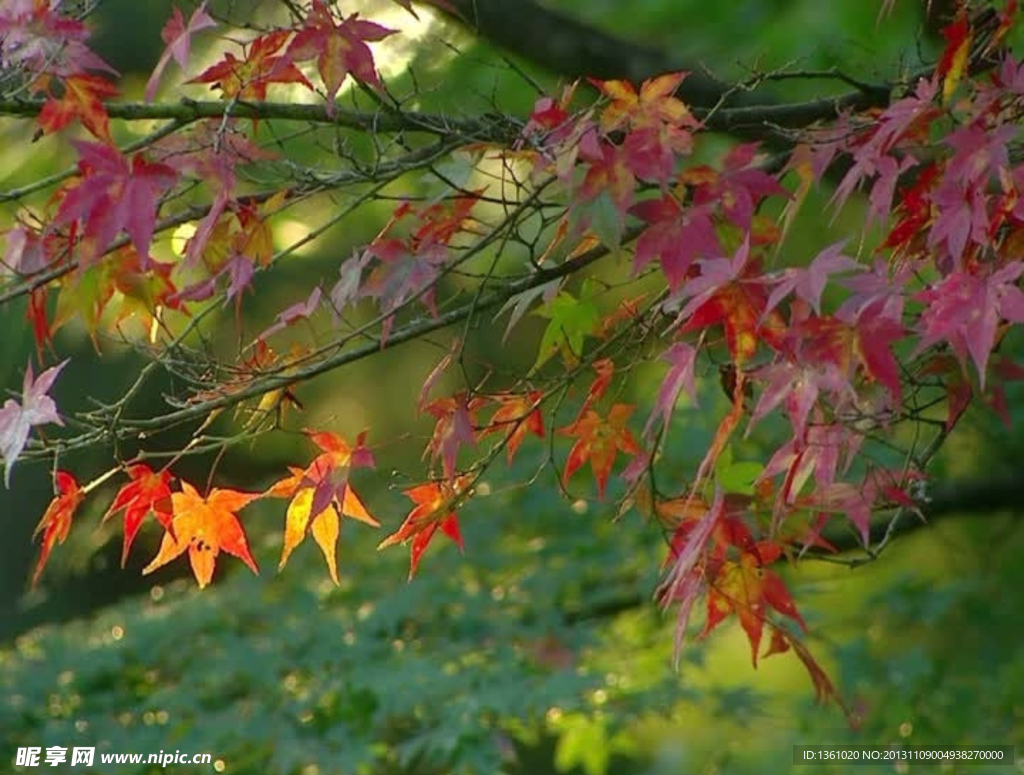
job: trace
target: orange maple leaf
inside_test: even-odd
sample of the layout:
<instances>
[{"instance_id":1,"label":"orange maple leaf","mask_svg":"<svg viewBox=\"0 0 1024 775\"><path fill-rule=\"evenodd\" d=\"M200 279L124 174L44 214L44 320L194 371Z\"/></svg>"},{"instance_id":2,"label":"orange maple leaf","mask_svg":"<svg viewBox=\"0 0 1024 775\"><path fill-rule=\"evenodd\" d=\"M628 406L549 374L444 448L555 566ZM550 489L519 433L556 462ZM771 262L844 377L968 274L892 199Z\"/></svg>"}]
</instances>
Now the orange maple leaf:
<instances>
[{"instance_id":1,"label":"orange maple leaf","mask_svg":"<svg viewBox=\"0 0 1024 775\"><path fill-rule=\"evenodd\" d=\"M481 437L494 433L501 432L505 434L507 462L511 465L516 452L528 433L532 432L542 439L545 435L543 420L539 405L543 395L541 391L531 391L526 393L507 393L490 396L491 399L500 404L489 423L480 433Z\"/></svg>"},{"instance_id":2,"label":"orange maple leaf","mask_svg":"<svg viewBox=\"0 0 1024 775\"><path fill-rule=\"evenodd\" d=\"M122 567L124 567L131 546L145 516L152 512L155 517L166 530L173 531L173 518L170 487L171 475L166 469L155 474L147 465L137 464L129 467L127 472L131 481L120 488L113 502L103 518L104 522L119 510L124 510L124 535L122 559Z\"/></svg>"},{"instance_id":3,"label":"orange maple leaf","mask_svg":"<svg viewBox=\"0 0 1024 775\"><path fill-rule=\"evenodd\" d=\"M332 433L306 431L307 435L324 451L305 469L290 466L291 475L277 482L266 492L266 496L291 498L286 514L284 542L279 568L283 568L292 552L310 532L322 552L334 584L339 584L336 559L336 546L340 533L340 515L348 516L377 528L381 524L371 515L348 481L349 469L355 465L369 465L373 462L363 444L365 434L360 434L355 448L350 447L345 440Z\"/></svg>"},{"instance_id":4,"label":"orange maple leaf","mask_svg":"<svg viewBox=\"0 0 1024 775\"><path fill-rule=\"evenodd\" d=\"M614 131L626 124L641 125L657 122L680 126L685 125L694 126L698 124L685 104L673 95L688 73L682 72L664 74L644 81L638 93L630 82L622 80L599 81L591 80L592 84L611 100L602 113L600 121L602 130L606 132Z\"/></svg>"},{"instance_id":5,"label":"orange maple leaf","mask_svg":"<svg viewBox=\"0 0 1024 775\"><path fill-rule=\"evenodd\" d=\"M35 530L34 535L43 534L39 558L32 579L32 586L36 584L46 563L54 545L58 543L62 544L66 539L70 528L74 512L84 497L74 476L64 471L57 471L56 475L57 495L53 498Z\"/></svg>"},{"instance_id":6,"label":"orange maple leaf","mask_svg":"<svg viewBox=\"0 0 1024 775\"><path fill-rule=\"evenodd\" d=\"M641 450L626 423L636 407L631 405L616 404L611 407L607 419L601 417L596 411L589 409L571 424L558 430L559 434L577 439L567 459L562 478L563 486L582 465L589 460L598 488L599 496L603 498L608 478L615 459L619 451L635 456Z\"/></svg>"},{"instance_id":7,"label":"orange maple leaf","mask_svg":"<svg viewBox=\"0 0 1024 775\"><path fill-rule=\"evenodd\" d=\"M258 567L250 552L244 531L235 513L257 498L260 494L214 488L206 499L187 482L181 481L182 491L172 493L173 531L166 532L157 555L142 571L146 575L175 559L188 550L190 563L199 586L203 588L211 582L218 554L222 550L242 560L257 575Z\"/></svg>"},{"instance_id":8,"label":"orange maple leaf","mask_svg":"<svg viewBox=\"0 0 1024 775\"><path fill-rule=\"evenodd\" d=\"M78 118L83 126L97 138L109 144L113 143L109 130L109 118L103 103L103 99L118 95L118 88L107 79L96 75L80 73L66 77L60 83L61 97L51 96L44 105L38 117L38 123L44 134L50 134L59 131L69 124L73 119ZM49 74L36 81L36 89L51 92L54 80Z\"/></svg>"},{"instance_id":9,"label":"orange maple leaf","mask_svg":"<svg viewBox=\"0 0 1024 775\"><path fill-rule=\"evenodd\" d=\"M412 539L410 561L409 580L413 578L421 558L438 528L464 551L464 546L455 509L459 502L466 497L471 481L471 476L465 475L437 482L431 482L407 489L403 492L416 504L398 530L383 540L378 546L378 550Z\"/></svg>"}]
</instances>

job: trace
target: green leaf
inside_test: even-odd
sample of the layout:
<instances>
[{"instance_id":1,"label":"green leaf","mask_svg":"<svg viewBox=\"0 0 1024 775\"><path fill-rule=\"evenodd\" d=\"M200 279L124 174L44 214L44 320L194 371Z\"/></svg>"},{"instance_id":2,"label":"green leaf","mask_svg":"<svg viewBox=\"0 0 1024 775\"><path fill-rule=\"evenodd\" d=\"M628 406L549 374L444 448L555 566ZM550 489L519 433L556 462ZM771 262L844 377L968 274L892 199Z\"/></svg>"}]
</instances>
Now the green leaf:
<instances>
[{"instance_id":1,"label":"green leaf","mask_svg":"<svg viewBox=\"0 0 1024 775\"><path fill-rule=\"evenodd\" d=\"M593 333L600 321L600 315L596 305L590 298L586 284L579 299L564 290L537 314L551 319L543 335L536 361L530 373L535 372L557 352L560 352L565 363L572 366L577 364L582 353L585 338Z\"/></svg>"},{"instance_id":2,"label":"green leaf","mask_svg":"<svg viewBox=\"0 0 1024 775\"><path fill-rule=\"evenodd\" d=\"M762 473L764 469L762 464L752 461L736 461L718 471L718 481L724 491L728 493L747 495L754 495L754 490L753 484Z\"/></svg>"}]
</instances>

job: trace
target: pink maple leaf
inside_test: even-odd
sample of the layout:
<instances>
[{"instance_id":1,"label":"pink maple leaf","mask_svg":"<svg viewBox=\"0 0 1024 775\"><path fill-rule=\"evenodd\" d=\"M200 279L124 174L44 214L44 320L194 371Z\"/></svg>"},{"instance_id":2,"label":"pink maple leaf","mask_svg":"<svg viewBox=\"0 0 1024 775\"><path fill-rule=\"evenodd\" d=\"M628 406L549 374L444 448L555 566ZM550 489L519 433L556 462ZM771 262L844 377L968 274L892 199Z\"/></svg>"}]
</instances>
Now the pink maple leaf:
<instances>
[{"instance_id":1,"label":"pink maple leaf","mask_svg":"<svg viewBox=\"0 0 1024 775\"><path fill-rule=\"evenodd\" d=\"M216 22L206 13L206 0L194 10L186 25L183 15L177 6L173 7L172 18L167 21L161 33L166 46L146 86L145 98L148 103L154 98L160 77L172 57L182 69L186 68L190 52L191 36L200 30L216 26Z\"/></svg>"},{"instance_id":2,"label":"pink maple leaf","mask_svg":"<svg viewBox=\"0 0 1024 775\"><path fill-rule=\"evenodd\" d=\"M128 234L140 258L146 262L155 226L158 201L177 181L178 173L166 164L146 161L140 154L127 159L117 149L105 144L77 141L73 143L79 152L80 183L66 194L54 220L55 225L66 225L79 221L83 224L87 259L94 259L103 254L122 230Z\"/></svg>"},{"instance_id":3,"label":"pink maple leaf","mask_svg":"<svg viewBox=\"0 0 1024 775\"><path fill-rule=\"evenodd\" d=\"M44 371L38 379L34 379L30 361L24 376L22 399L20 404L13 399L8 399L0 410L0 453L4 457L5 470L4 485L9 487L10 475L14 464L24 448L32 427L47 423L55 423L62 426L63 422L57 413L55 401L47 394L56 378L68 361L66 360Z\"/></svg>"},{"instance_id":4,"label":"pink maple leaf","mask_svg":"<svg viewBox=\"0 0 1024 775\"><path fill-rule=\"evenodd\" d=\"M816 314L820 315L820 302L822 293L831 275L847 272L861 271L864 267L855 260L842 253L844 242L838 242L824 249L813 259L807 267L794 267L787 269L774 281L776 284L768 298L763 316L767 316L779 303L785 297L791 293L809 304Z\"/></svg>"},{"instance_id":5,"label":"pink maple leaf","mask_svg":"<svg viewBox=\"0 0 1024 775\"><path fill-rule=\"evenodd\" d=\"M926 305L920 317L921 340L918 351L938 342L947 341L963 364L969 354L979 373L979 385L984 390L987 361L995 343L996 330L1001 318L1016 323L1024 322L1024 294L1015 283L1024 271L1024 261L1013 261L984 278L963 270L952 272L936 285L917 294L914 298Z\"/></svg>"},{"instance_id":6,"label":"pink maple leaf","mask_svg":"<svg viewBox=\"0 0 1024 775\"><path fill-rule=\"evenodd\" d=\"M321 287L316 286L305 301L293 304L278 314L274 324L261 333L257 338L263 340L299 320L307 319L313 315L319 307L322 294Z\"/></svg>"},{"instance_id":7,"label":"pink maple leaf","mask_svg":"<svg viewBox=\"0 0 1024 775\"><path fill-rule=\"evenodd\" d=\"M662 359L672 365L662 383L655 403L655 407L644 430L644 436L650 438L656 420L660 420L663 427L667 427L680 392L685 389L692 401L696 402L695 371L696 348L684 342L676 342L662 355Z\"/></svg>"}]
</instances>

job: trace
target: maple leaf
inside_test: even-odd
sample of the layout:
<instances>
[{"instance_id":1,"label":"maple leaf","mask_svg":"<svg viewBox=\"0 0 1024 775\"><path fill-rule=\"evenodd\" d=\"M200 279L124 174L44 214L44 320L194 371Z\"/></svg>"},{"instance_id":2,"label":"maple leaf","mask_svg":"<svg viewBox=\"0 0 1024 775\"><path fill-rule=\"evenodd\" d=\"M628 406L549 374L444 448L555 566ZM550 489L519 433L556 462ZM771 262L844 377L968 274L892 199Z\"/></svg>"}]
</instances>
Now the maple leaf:
<instances>
[{"instance_id":1,"label":"maple leaf","mask_svg":"<svg viewBox=\"0 0 1024 775\"><path fill-rule=\"evenodd\" d=\"M562 478L563 487L582 465L589 460L598 487L599 497L603 498L608 478L617 455L620 451L628 455L635 456L641 451L626 423L636 407L631 405L615 404L610 408L607 418L603 418L595 411L591 409L571 424L558 430L559 434L577 439L567 459Z\"/></svg>"},{"instance_id":2,"label":"maple leaf","mask_svg":"<svg viewBox=\"0 0 1024 775\"><path fill-rule=\"evenodd\" d=\"M854 259L842 254L843 242L838 242L824 249L805 267L792 267L784 270L780 276L771 280L775 285L768 298L763 316L772 311L782 299L791 293L808 304L820 316L820 302L823 291L831 275L840 273L861 271L863 267Z\"/></svg>"},{"instance_id":3,"label":"maple leaf","mask_svg":"<svg viewBox=\"0 0 1024 775\"><path fill-rule=\"evenodd\" d=\"M676 342L662 354L662 360L667 361L671 366L663 381L658 393L653 410L644 429L644 437L650 439L656 426L656 420L660 419L662 428L667 429L679 395L685 389L692 402L696 403L695 369L696 349L685 342Z\"/></svg>"},{"instance_id":4,"label":"maple leaf","mask_svg":"<svg viewBox=\"0 0 1024 775\"><path fill-rule=\"evenodd\" d=\"M63 426L63 422L57 413L55 401L47 394L60 372L67 363L67 359L59 364L45 370L38 379L34 379L31 361L27 366L23 381L22 399L20 404L13 399L7 399L0 411L0 455L4 457L5 472L4 481L6 488L10 486L9 480L15 462L23 450L32 427L51 422Z\"/></svg>"},{"instance_id":5,"label":"maple leaf","mask_svg":"<svg viewBox=\"0 0 1024 775\"><path fill-rule=\"evenodd\" d=\"M204 29L216 26L215 22L206 11L206 0L204 0L193 12L186 25L183 15L177 5L172 8L172 17L166 23L161 32L161 37L166 45L147 83L145 90L145 98L147 102L152 101L155 95L161 75L172 57L182 69L186 68L190 53L192 35Z\"/></svg>"},{"instance_id":6,"label":"maple leaf","mask_svg":"<svg viewBox=\"0 0 1024 775\"><path fill-rule=\"evenodd\" d=\"M306 301L293 304L278 314L274 323L260 334L256 339L265 340L275 333L291 325L300 320L308 320L319 308L322 292L321 288L317 286L312 291Z\"/></svg>"},{"instance_id":7,"label":"maple leaf","mask_svg":"<svg viewBox=\"0 0 1024 775\"><path fill-rule=\"evenodd\" d=\"M359 434L353 448L344 439L330 432L318 432L307 430L306 434L323 452L307 468L300 487L314 487L314 493L311 505L311 516L315 516L332 503L342 512L374 526L378 526L375 520L368 514L355 493L349 501L349 474L352 468L367 467L371 469L374 465L373 456L365 446L365 432Z\"/></svg>"},{"instance_id":8,"label":"maple leaf","mask_svg":"<svg viewBox=\"0 0 1024 775\"><path fill-rule=\"evenodd\" d=\"M766 316L766 293L760 278L754 277L752 263L748 263L750 243L745 239L732 258L705 259L700 261L701 274L683 286L673 299L691 298L678 314L677 321L683 324L681 330L685 332L722 324L725 330L727 345L737 368L756 353L759 340L774 346L778 345L778 318L768 315L768 323L761 323Z\"/></svg>"},{"instance_id":9,"label":"maple leaf","mask_svg":"<svg viewBox=\"0 0 1024 775\"><path fill-rule=\"evenodd\" d=\"M936 71L936 76L943 79L943 102L948 103L963 75L968 61L973 37L973 33L965 9L962 5L956 19L942 29L942 33L947 43Z\"/></svg>"},{"instance_id":10,"label":"maple leaf","mask_svg":"<svg viewBox=\"0 0 1024 775\"><path fill-rule=\"evenodd\" d=\"M600 312L591 297L591 285L586 281L579 299L567 291L562 291L540 310L536 314L549 318L550 322L545 330L539 346L537 359L531 371L535 372L557 352L561 353L563 361L570 365L578 363L583 350L584 341L587 336L593 335L600 322Z\"/></svg>"},{"instance_id":11,"label":"maple leaf","mask_svg":"<svg viewBox=\"0 0 1024 775\"><path fill-rule=\"evenodd\" d=\"M0 59L4 67L35 74L51 74L63 77L91 70L100 70L118 74L84 44L90 33L83 21L60 12L60 3L41 0L6 0L0 7Z\"/></svg>"},{"instance_id":12,"label":"maple leaf","mask_svg":"<svg viewBox=\"0 0 1024 775\"><path fill-rule=\"evenodd\" d=\"M506 437L506 455L509 466L527 433L531 432L541 438L545 436L543 420L539 405L543 397L542 391L530 391L525 393L506 393L489 396L489 399L500 404L487 426L479 433L481 437L494 433L504 433Z\"/></svg>"},{"instance_id":13,"label":"maple leaf","mask_svg":"<svg viewBox=\"0 0 1024 775\"><path fill-rule=\"evenodd\" d=\"M340 532L340 517L347 516L378 528L381 524L371 515L349 482L349 473L352 467L373 465L372 457L363 444L365 434L360 435L354 448L336 434L306 430L306 435L324 451L305 469L289 467L291 475L279 481L266 491L265 496L291 498L286 514L284 544L278 568L283 568L293 550L311 533L324 556L334 584L339 584L336 560L336 546Z\"/></svg>"},{"instance_id":14,"label":"maple leaf","mask_svg":"<svg viewBox=\"0 0 1024 775\"><path fill-rule=\"evenodd\" d=\"M681 181L694 186L693 201L696 206L718 204L722 209L727 220L744 230L750 229L752 218L761 201L772 194L789 199L789 193L772 176L756 167L758 143L747 143L734 146L722 161L722 170L718 171L706 166L695 167L684 171L680 177Z\"/></svg>"},{"instance_id":15,"label":"maple leaf","mask_svg":"<svg viewBox=\"0 0 1024 775\"><path fill-rule=\"evenodd\" d=\"M938 112L933 103L936 90L936 81L922 78L918 82L914 94L896 101L885 110L872 125L869 138L853 153L853 164L837 187L830 201L840 208L862 180L876 174L882 161L897 143L918 131L924 132L931 120L937 116ZM893 168L888 167L890 174Z\"/></svg>"},{"instance_id":16,"label":"maple leaf","mask_svg":"<svg viewBox=\"0 0 1024 775\"><path fill-rule=\"evenodd\" d=\"M295 467L288 467L292 475L280 481L267 491L267 496L291 498L286 514L284 541L279 569L284 567L293 550L303 541L308 533L312 534L326 561L332 581L338 585L336 546L340 533L340 515L348 516L377 528L381 524L371 515L351 485L347 486L340 500L336 498L315 514L312 508L317 488L309 484L328 473L323 464L315 463L305 470Z\"/></svg>"},{"instance_id":17,"label":"maple leaf","mask_svg":"<svg viewBox=\"0 0 1024 775\"><path fill-rule=\"evenodd\" d=\"M178 173L166 164L148 161L138 153L127 159L115 148L97 143L74 141L79 157L80 183L66 193L53 222L57 226L82 222L86 261L102 256L121 230L126 231L140 257L147 261L154 231L158 202L178 181Z\"/></svg>"},{"instance_id":18,"label":"maple leaf","mask_svg":"<svg viewBox=\"0 0 1024 775\"><path fill-rule=\"evenodd\" d=\"M386 538L378 545L378 550L411 540L409 580L413 578L421 558L438 528L464 552L464 545L459 528L456 507L468 494L472 480L470 476L464 475L436 482L431 482L404 490L405 494L416 504L397 531Z\"/></svg>"},{"instance_id":19,"label":"maple leaf","mask_svg":"<svg viewBox=\"0 0 1024 775\"><path fill-rule=\"evenodd\" d=\"M118 511L124 510L124 534L122 558L122 567L124 567L132 544L146 515L152 513L166 531L173 531L173 518L171 492L170 488L171 476L167 469L156 473L144 464L136 464L128 467L127 472L131 481L121 487L103 518L103 523Z\"/></svg>"},{"instance_id":20,"label":"maple leaf","mask_svg":"<svg viewBox=\"0 0 1024 775\"><path fill-rule=\"evenodd\" d=\"M604 198L610 202L616 215L620 221L628 211L632 203L636 187L636 180L628 162L626 150L598 137L594 131L584 135L579 144L579 158L587 163L586 172L578 190L576 200L577 208L591 201L598 207ZM617 223L618 233L622 231L622 223ZM591 220L595 219L596 215L591 215Z\"/></svg>"},{"instance_id":21,"label":"maple leaf","mask_svg":"<svg viewBox=\"0 0 1024 775\"><path fill-rule=\"evenodd\" d=\"M692 264L697 258L708 258L721 255L722 249L711 216L712 208L708 206L683 208L674 196L667 194L660 199L651 199L640 202L630 208L630 213L650 224L639 236L635 247L633 270L636 275L653 259L658 258L664 275L671 291L676 293L687 278Z\"/></svg>"},{"instance_id":22,"label":"maple leaf","mask_svg":"<svg viewBox=\"0 0 1024 775\"><path fill-rule=\"evenodd\" d=\"M274 30L258 37L250 43L244 59L239 59L228 51L221 60L187 83L210 83L212 88L219 88L226 99L244 99L265 100L268 87L275 83L300 83L313 91L313 86L295 65L289 56L275 55L292 33L288 30Z\"/></svg>"},{"instance_id":23,"label":"maple leaf","mask_svg":"<svg viewBox=\"0 0 1024 775\"><path fill-rule=\"evenodd\" d=\"M639 92L628 81L620 80L600 81L592 78L590 82L610 100L601 115L601 128L606 133L618 129L627 124L642 125L656 122L680 126L697 126L698 123L684 103L673 95L689 73L677 72L664 74L646 80L642 83Z\"/></svg>"},{"instance_id":24,"label":"maple leaf","mask_svg":"<svg viewBox=\"0 0 1024 775\"><path fill-rule=\"evenodd\" d=\"M260 494L214 488L205 499L189 483L181 481L182 492L172 492L173 530L165 532L158 553L141 573L147 575L188 551L190 564L200 589L206 587L212 579L217 558L221 550L242 560L257 575L258 567L250 552L244 531L235 513L257 498Z\"/></svg>"},{"instance_id":25,"label":"maple leaf","mask_svg":"<svg viewBox=\"0 0 1024 775\"><path fill-rule=\"evenodd\" d=\"M55 544L63 544L67 537L74 513L84 496L76 480L70 473L63 471L56 471L57 494L51 502L36 528L34 535L42 534L42 543L38 560L33 574L32 585L36 584L45 566L49 556Z\"/></svg>"},{"instance_id":26,"label":"maple leaf","mask_svg":"<svg viewBox=\"0 0 1024 775\"><path fill-rule=\"evenodd\" d=\"M365 41L378 41L392 35L395 31L369 21L359 20L357 12L337 23L328 5L321 0L313 0L302 29L297 33L285 52L285 58L296 62L316 57L318 71L327 90L327 110L333 110L336 95L346 76L350 74L358 80L380 90L383 86L375 67L371 51Z\"/></svg>"},{"instance_id":27,"label":"maple leaf","mask_svg":"<svg viewBox=\"0 0 1024 775\"><path fill-rule=\"evenodd\" d=\"M455 396L440 398L426 406L425 410L437 419L431 439L424 452L424 456L430 455L434 459L441 457L444 474L448 479L454 476L458 452L463 445L474 445L476 441L474 429L477 425L475 417L477 411L484 403L483 399L477 397L471 398L463 391Z\"/></svg>"},{"instance_id":28,"label":"maple leaf","mask_svg":"<svg viewBox=\"0 0 1024 775\"><path fill-rule=\"evenodd\" d=\"M113 143L109 130L109 118L103 100L117 95L119 91L116 86L104 77L82 73L67 76L59 83L62 93L59 98L51 96L44 105L38 116L38 123L44 134L51 134L64 128L77 117L83 126L97 138L109 144ZM53 81L47 76L43 76L46 81Z\"/></svg>"},{"instance_id":29,"label":"maple leaf","mask_svg":"<svg viewBox=\"0 0 1024 775\"><path fill-rule=\"evenodd\" d=\"M805 630L806 626L800 616L784 583L778 575L764 566L779 556L780 550L776 544L761 544L756 552L742 552L738 561L726 560L720 565L714 578L709 583L709 591L707 599L707 618L701 637L705 637L730 614L735 613L750 642L754 668L757 663L767 606L793 619Z\"/></svg>"},{"instance_id":30,"label":"maple leaf","mask_svg":"<svg viewBox=\"0 0 1024 775\"><path fill-rule=\"evenodd\" d=\"M1024 262L1014 261L983 277L964 271L954 271L933 287L920 292L914 298L926 304L919 321L921 336L918 352L938 342L947 341L963 365L969 355L978 370L980 387L984 390L988 359L995 343L997 325L1002 318L1017 323L1024 322L1024 294L1016 284L1024 269Z\"/></svg>"}]
</instances>

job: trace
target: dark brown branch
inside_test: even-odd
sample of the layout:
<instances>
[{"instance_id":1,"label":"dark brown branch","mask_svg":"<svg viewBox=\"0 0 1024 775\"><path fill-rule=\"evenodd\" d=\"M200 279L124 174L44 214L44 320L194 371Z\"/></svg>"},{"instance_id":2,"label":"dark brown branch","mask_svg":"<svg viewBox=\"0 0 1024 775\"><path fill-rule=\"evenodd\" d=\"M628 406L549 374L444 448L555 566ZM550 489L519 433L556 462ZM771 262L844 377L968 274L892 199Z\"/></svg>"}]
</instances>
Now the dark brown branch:
<instances>
[{"instance_id":1,"label":"dark brown branch","mask_svg":"<svg viewBox=\"0 0 1024 775\"><path fill-rule=\"evenodd\" d=\"M749 105L758 100L748 93L733 91L730 86L704 74L700 65L674 52L644 46L604 32L531 0L446 0L446 4L456 9L458 21L489 41L555 73L573 77L592 77L600 79L625 79L638 83L657 74L686 70L691 73L678 92L680 98L694 106L711 107L725 100L728 105Z\"/></svg>"},{"instance_id":2,"label":"dark brown branch","mask_svg":"<svg viewBox=\"0 0 1024 775\"><path fill-rule=\"evenodd\" d=\"M1024 496L1019 477L1007 476L999 478L962 481L936 487L921 508L926 520L908 514L894 529L893 536L905 536L951 517L988 514L1009 513L1019 518L1024 516ZM649 590L639 591L632 590L616 595L611 595L582 607L564 612L566 624L574 624L611 617L648 605L654 607L655 603ZM841 528L833 531L826 531L825 538L840 552L864 551L859 536L854 530ZM888 528L888 521L878 521L873 527L871 533L872 544L882 540Z\"/></svg>"}]
</instances>

